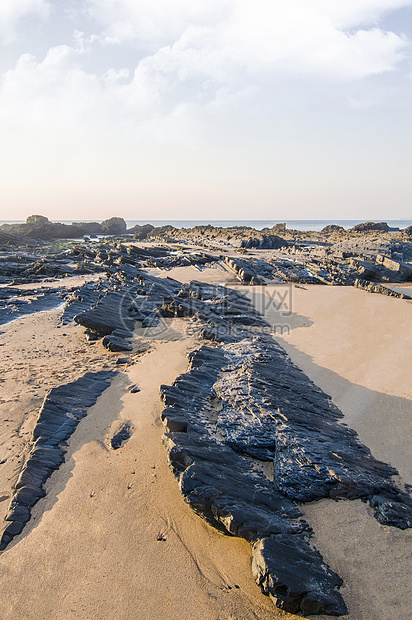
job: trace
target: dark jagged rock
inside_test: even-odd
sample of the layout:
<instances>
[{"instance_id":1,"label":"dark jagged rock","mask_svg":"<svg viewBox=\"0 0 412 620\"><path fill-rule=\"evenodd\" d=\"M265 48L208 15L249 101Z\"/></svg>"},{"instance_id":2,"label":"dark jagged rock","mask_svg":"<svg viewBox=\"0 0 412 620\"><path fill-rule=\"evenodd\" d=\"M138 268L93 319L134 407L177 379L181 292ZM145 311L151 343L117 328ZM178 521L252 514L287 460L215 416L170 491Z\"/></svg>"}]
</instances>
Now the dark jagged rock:
<instances>
[{"instance_id":1,"label":"dark jagged rock","mask_svg":"<svg viewBox=\"0 0 412 620\"><path fill-rule=\"evenodd\" d=\"M276 604L286 611L295 612L315 608L316 601L318 613L346 613L346 606L336 589L341 583L339 577L326 568L320 555L311 551L308 542L310 530L294 503L277 491L273 483L260 472L254 461L231 448L222 438L215 422L219 409L215 402L216 396L213 386L220 373L224 373L229 361L223 348L202 348L190 355L190 371L177 379L173 386L160 388L166 406L162 418L167 430L164 441L169 453L170 464L177 478L184 498L196 512L216 527L225 529L232 534L243 537L254 544L255 577L266 593L270 593ZM267 542L273 539L273 545L279 546L284 542L288 552L285 559L278 561L271 554L266 558ZM302 557L312 563L305 565L306 575L302 568ZM268 584L275 584L271 590Z\"/></svg>"},{"instance_id":2,"label":"dark jagged rock","mask_svg":"<svg viewBox=\"0 0 412 620\"><path fill-rule=\"evenodd\" d=\"M371 263L367 261L363 261L359 259L351 258L351 264L362 278L363 279L372 280L376 281L381 279L382 275L381 270L378 266Z\"/></svg>"},{"instance_id":3,"label":"dark jagged rock","mask_svg":"<svg viewBox=\"0 0 412 620\"><path fill-rule=\"evenodd\" d=\"M369 292L381 294L387 296L394 297L402 299L412 299L412 297L404 293L400 293L390 289L386 286L380 284L376 284L367 280L366 280L360 278L355 280L354 285L356 287Z\"/></svg>"},{"instance_id":4,"label":"dark jagged rock","mask_svg":"<svg viewBox=\"0 0 412 620\"><path fill-rule=\"evenodd\" d=\"M100 339L100 336L91 330L90 329L86 329L85 332L85 336L87 341L92 342L92 343Z\"/></svg>"},{"instance_id":5,"label":"dark jagged rock","mask_svg":"<svg viewBox=\"0 0 412 620\"><path fill-rule=\"evenodd\" d=\"M232 258L234 257L225 257L224 262L227 267L236 275L243 284L260 285L265 285L266 283L262 278L258 276L256 272L248 261Z\"/></svg>"},{"instance_id":6,"label":"dark jagged rock","mask_svg":"<svg viewBox=\"0 0 412 620\"><path fill-rule=\"evenodd\" d=\"M355 499L360 498L368 499L379 491L381 495L404 504L412 516L411 500L391 483L390 477L397 473L395 469L375 459L367 448L360 444L354 431L338 423L343 414L332 404L329 397L313 384L300 369L293 364L282 349L271 338L260 337L226 345L222 348L228 357L229 366L214 385L214 390L220 401L221 408L217 418L217 427L225 434L225 442L237 451L263 459L274 458L275 483L278 491L297 502L307 502L326 497Z\"/></svg>"},{"instance_id":7,"label":"dark jagged rock","mask_svg":"<svg viewBox=\"0 0 412 620\"><path fill-rule=\"evenodd\" d=\"M375 517L379 523L396 527L400 529L407 529L412 527L412 500L405 494L399 494L395 491L392 498L387 495L374 495L369 502L374 509Z\"/></svg>"},{"instance_id":8,"label":"dark jagged rock","mask_svg":"<svg viewBox=\"0 0 412 620\"><path fill-rule=\"evenodd\" d=\"M337 615L346 613L345 604L336 589L343 582L324 563L320 554L309 546L310 529L300 517L296 504L325 498L369 500L379 523L404 529L412 525L412 499L393 484L390 478L397 473L394 468L375 459L367 448L360 443L354 431L339 423L342 414L332 403L330 397L314 385L300 369L293 364L284 351L271 337L248 335L245 339L240 335L225 344L213 347L203 347L190 354L189 371L178 377L172 386L160 386L165 408L161 416L166 429L164 440L172 467L184 498L196 512L218 528L222 528L253 543L254 575L264 592L272 597L276 605L285 611L308 614L324 613ZM262 474L263 462L273 463L273 479Z\"/></svg>"},{"instance_id":9,"label":"dark jagged rock","mask_svg":"<svg viewBox=\"0 0 412 620\"><path fill-rule=\"evenodd\" d=\"M61 319L62 324L65 325L73 321L75 316L83 311L88 310L98 302L100 297L104 296L107 292L108 288L107 282L98 281L100 282L88 282L77 288L72 291L67 298L64 310Z\"/></svg>"},{"instance_id":10,"label":"dark jagged rock","mask_svg":"<svg viewBox=\"0 0 412 620\"><path fill-rule=\"evenodd\" d=\"M89 310L86 310L74 317L74 321L93 331L102 336L109 335L116 329L125 329L132 332L134 328L134 322L130 317L128 313L129 302L128 289L124 291L112 291L105 294L101 300L93 307Z\"/></svg>"},{"instance_id":11,"label":"dark jagged rock","mask_svg":"<svg viewBox=\"0 0 412 620\"><path fill-rule=\"evenodd\" d=\"M292 537L285 535L274 535L260 540L253 545L252 558L252 571L256 581L261 587L264 593L270 596L274 601L277 607L287 612L296 614L301 612L304 616L318 614L341 615L348 613L346 607L340 595L335 589L340 587L343 583L339 576L331 571L323 562L322 558L318 552L310 547L305 536L297 534Z\"/></svg>"},{"instance_id":12,"label":"dark jagged rock","mask_svg":"<svg viewBox=\"0 0 412 620\"><path fill-rule=\"evenodd\" d=\"M129 351L133 351L133 345L125 339L121 337L112 335L108 335L103 338L103 346L110 351L114 352Z\"/></svg>"},{"instance_id":13,"label":"dark jagged rock","mask_svg":"<svg viewBox=\"0 0 412 620\"><path fill-rule=\"evenodd\" d=\"M273 249L278 249L286 246L287 244L285 240L275 235L264 235L260 236L254 237L249 237L241 241L241 247L244 248Z\"/></svg>"},{"instance_id":14,"label":"dark jagged rock","mask_svg":"<svg viewBox=\"0 0 412 620\"><path fill-rule=\"evenodd\" d=\"M54 309L62 303L62 297L65 293L65 289L46 288L30 291L12 288L4 287L0 289L0 324L5 324L11 321L36 312Z\"/></svg>"},{"instance_id":15,"label":"dark jagged rock","mask_svg":"<svg viewBox=\"0 0 412 620\"><path fill-rule=\"evenodd\" d=\"M83 417L87 416L87 409L95 403L100 395L109 385L115 373L111 371L102 371L95 373L88 373L76 381L52 389L46 396L40 410L37 422L32 435L33 446L15 487L15 491L6 518L8 524L3 532L0 543L0 550L5 549L12 539L22 531L25 523L30 520L30 510L46 493L43 487L45 482L54 470L58 469L64 459L64 455L66 451L65 444Z\"/></svg>"},{"instance_id":16,"label":"dark jagged rock","mask_svg":"<svg viewBox=\"0 0 412 620\"><path fill-rule=\"evenodd\" d=\"M117 358L116 363L116 364L120 365L121 364L128 364L130 362L130 358Z\"/></svg>"},{"instance_id":17,"label":"dark jagged rock","mask_svg":"<svg viewBox=\"0 0 412 620\"><path fill-rule=\"evenodd\" d=\"M110 445L113 450L116 450L120 448L130 439L132 432L132 426L131 422L125 422L116 434L112 438L110 441Z\"/></svg>"}]
</instances>

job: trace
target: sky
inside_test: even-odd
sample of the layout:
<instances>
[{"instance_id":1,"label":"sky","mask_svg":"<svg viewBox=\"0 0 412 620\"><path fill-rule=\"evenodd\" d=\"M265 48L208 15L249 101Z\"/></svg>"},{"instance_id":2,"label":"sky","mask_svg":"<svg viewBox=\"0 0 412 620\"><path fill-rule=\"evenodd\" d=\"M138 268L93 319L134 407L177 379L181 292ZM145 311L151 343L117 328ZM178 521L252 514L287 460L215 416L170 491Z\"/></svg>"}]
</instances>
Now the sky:
<instances>
[{"instance_id":1,"label":"sky","mask_svg":"<svg viewBox=\"0 0 412 620\"><path fill-rule=\"evenodd\" d=\"M35 212L56 220L100 220L115 214L129 220L226 219L384 219L412 218L412 0L150 0L59 0L0 0L0 220L19 220Z\"/></svg>"}]
</instances>

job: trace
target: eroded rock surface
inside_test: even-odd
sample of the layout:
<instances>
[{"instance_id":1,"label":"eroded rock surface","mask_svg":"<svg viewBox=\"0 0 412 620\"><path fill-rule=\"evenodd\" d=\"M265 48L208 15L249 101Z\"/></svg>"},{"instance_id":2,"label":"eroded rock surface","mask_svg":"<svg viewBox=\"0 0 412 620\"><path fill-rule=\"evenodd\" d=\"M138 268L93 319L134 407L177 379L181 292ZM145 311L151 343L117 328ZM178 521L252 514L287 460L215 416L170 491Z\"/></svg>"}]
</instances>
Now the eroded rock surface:
<instances>
[{"instance_id":1,"label":"eroded rock surface","mask_svg":"<svg viewBox=\"0 0 412 620\"><path fill-rule=\"evenodd\" d=\"M374 458L367 447L360 443L355 432L339 422L343 415L332 403L330 397L312 383L304 373L292 363L284 351L271 337L243 332L215 346L204 346L190 354L189 369L170 386L161 386L161 394L165 407L161 416L166 429L164 441L168 451L170 463L185 499L195 511L217 527L248 540L253 544L253 572L256 580L279 608L292 613L340 615L346 613L346 607L337 589L342 583L339 577L326 566L321 556L310 544L311 530L301 517L297 505L323 498L344 499L360 499L370 502L377 520L382 524L404 529L412 526L412 499L392 483L391 477L397 473L394 468Z\"/></svg>"}]
</instances>

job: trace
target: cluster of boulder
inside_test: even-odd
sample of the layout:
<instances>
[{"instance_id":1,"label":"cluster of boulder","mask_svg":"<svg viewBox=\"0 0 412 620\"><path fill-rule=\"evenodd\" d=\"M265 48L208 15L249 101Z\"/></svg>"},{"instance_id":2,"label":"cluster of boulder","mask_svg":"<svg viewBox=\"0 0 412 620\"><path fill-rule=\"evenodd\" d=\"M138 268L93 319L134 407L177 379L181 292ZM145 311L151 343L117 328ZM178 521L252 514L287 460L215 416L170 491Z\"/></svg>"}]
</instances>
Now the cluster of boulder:
<instances>
[{"instance_id":1,"label":"cluster of boulder","mask_svg":"<svg viewBox=\"0 0 412 620\"><path fill-rule=\"evenodd\" d=\"M76 243L56 252L53 248L45 248L38 247L33 251L12 249L0 256L0 284L18 284L42 281L46 278L62 278L67 276L88 275L95 273L113 273L118 270L127 271L128 266L169 269L176 266L204 266L219 260L219 257L210 255L203 252L176 252L166 246L156 247L140 248L133 245L123 245L110 240L103 241Z\"/></svg>"}]
</instances>

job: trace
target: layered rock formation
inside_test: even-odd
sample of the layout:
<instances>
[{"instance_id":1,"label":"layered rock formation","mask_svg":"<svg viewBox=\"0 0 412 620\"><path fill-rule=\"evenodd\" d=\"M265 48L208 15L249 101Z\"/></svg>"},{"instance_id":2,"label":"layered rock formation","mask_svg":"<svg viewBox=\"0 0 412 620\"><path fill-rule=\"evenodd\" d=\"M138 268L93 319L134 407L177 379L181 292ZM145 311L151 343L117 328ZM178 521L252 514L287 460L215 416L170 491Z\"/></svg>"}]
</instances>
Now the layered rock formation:
<instances>
[{"instance_id":1,"label":"layered rock formation","mask_svg":"<svg viewBox=\"0 0 412 620\"><path fill-rule=\"evenodd\" d=\"M32 436L32 449L16 483L15 490L6 518L7 525L3 531L0 542L0 550L4 550L14 537L22 532L26 523L30 520L31 508L45 495L44 484L51 475L64 461L64 455L67 449L67 441L74 431L79 423L87 414L88 408L95 404L101 393L109 386L114 374L110 371L102 371L95 373L88 373L76 381L54 388L46 395L37 420Z\"/></svg>"},{"instance_id":2,"label":"layered rock formation","mask_svg":"<svg viewBox=\"0 0 412 620\"><path fill-rule=\"evenodd\" d=\"M210 523L251 542L253 550L253 573L257 582L279 608L292 613L340 615L346 613L346 607L337 589L343 582L325 564L321 556L310 544L311 530L302 518L296 505L328 497L335 499L362 499L370 502L377 520L383 524L404 529L412 526L412 499L391 482L395 469L375 459L367 448L359 443L355 432L339 423L342 414L332 403L329 397L313 384L289 359L281 347L268 337L241 334L234 338L232 331L229 344L201 348L190 355L189 369L170 386L161 386L161 393L165 406L162 417L166 429L165 440L170 462L184 498L195 511Z\"/></svg>"}]
</instances>

